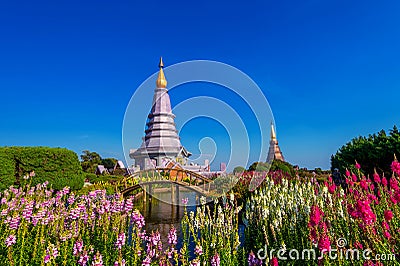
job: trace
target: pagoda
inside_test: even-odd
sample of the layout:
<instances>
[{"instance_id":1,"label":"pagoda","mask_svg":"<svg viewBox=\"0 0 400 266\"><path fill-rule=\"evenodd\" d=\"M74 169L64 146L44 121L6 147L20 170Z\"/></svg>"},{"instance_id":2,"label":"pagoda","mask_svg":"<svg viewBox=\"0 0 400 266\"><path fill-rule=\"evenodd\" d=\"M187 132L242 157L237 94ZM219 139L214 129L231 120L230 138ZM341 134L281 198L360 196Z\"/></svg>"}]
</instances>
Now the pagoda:
<instances>
[{"instance_id":1,"label":"pagoda","mask_svg":"<svg viewBox=\"0 0 400 266\"><path fill-rule=\"evenodd\" d=\"M165 166L165 163L171 161L171 160L183 165L186 164L188 158L191 154L182 145L174 122L175 116L172 112L170 99L167 88L167 81L165 77L163 69L164 65L161 57L160 60L159 71L156 83L151 110L148 116L148 122L146 123L145 136L143 139L142 145L137 149L130 152L130 158L135 160L135 166L140 167L140 170L146 170Z\"/></svg>"},{"instance_id":2,"label":"pagoda","mask_svg":"<svg viewBox=\"0 0 400 266\"><path fill-rule=\"evenodd\" d=\"M271 121L271 134L270 145L268 154L267 158L267 162L271 162L274 160L279 160L284 161L284 158L281 151L277 140L275 131L273 123Z\"/></svg>"}]
</instances>

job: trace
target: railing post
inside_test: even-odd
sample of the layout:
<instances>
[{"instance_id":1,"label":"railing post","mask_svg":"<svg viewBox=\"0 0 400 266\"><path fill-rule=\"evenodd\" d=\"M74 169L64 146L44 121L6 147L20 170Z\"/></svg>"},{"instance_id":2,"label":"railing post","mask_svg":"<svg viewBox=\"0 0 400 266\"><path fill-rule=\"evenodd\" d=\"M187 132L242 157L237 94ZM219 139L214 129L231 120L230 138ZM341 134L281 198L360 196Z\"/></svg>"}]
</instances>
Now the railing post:
<instances>
[{"instance_id":1,"label":"railing post","mask_svg":"<svg viewBox=\"0 0 400 266\"><path fill-rule=\"evenodd\" d=\"M172 205L176 204L175 199L176 201L175 194L175 186L172 182L171 185L171 201Z\"/></svg>"},{"instance_id":2,"label":"railing post","mask_svg":"<svg viewBox=\"0 0 400 266\"><path fill-rule=\"evenodd\" d=\"M153 188L152 184L149 184L149 201L151 201L153 193Z\"/></svg>"},{"instance_id":3,"label":"railing post","mask_svg":"<svg viewBox=\"0 0 400 266\"><path fill-rule=\"evenodd\" d=\"M176 197L175 201L178 206L179 206L179 202L180 204L179 200L180 196L179 185L175 185L176 187L175 186L176 192Z\"/></svg>"},{"instance_id":4,"label":"railing post","mask_svg":"<svg viewBox=\"0 0 400 266\"><path fill-rule=\"evenodd\" d=\"M143 200L145 203L147 199L147 195L146 186L145 185L142 186L143 196Z\"/></svg>"}]
</instances>

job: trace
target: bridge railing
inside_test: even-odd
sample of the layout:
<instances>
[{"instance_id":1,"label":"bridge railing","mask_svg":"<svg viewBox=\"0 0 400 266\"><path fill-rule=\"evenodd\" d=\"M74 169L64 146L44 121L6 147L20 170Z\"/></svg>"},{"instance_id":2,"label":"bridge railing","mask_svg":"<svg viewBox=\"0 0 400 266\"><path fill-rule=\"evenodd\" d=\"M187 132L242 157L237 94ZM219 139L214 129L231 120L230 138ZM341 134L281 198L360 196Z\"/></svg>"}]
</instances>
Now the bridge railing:
<instances>
[{"instance_id":1,"label":"bridge railing","mask_svg":"<svg viewBox=\"0 0 400 266\"><path fill-rule=\"evenodd\" d=\"M138 184L155 181L167 180L178 183L182 185L189 186L196 186L200 187L204 191L210 191L211 187L212 179L205 177L198 173L183 169L167 168L156 168L138 172L124 178L117 186L119 191L123 190Z\"/></svg>"}]
</instances>

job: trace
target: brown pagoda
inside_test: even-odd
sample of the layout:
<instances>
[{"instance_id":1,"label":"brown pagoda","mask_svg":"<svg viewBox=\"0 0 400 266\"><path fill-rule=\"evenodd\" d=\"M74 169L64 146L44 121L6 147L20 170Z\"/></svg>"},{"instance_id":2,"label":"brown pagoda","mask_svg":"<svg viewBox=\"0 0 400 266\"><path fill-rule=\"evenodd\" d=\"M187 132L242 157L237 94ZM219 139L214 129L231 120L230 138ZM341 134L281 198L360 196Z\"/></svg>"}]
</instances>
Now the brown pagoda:
<instances>
[{"instance_id":1,"label":"brown pagoda","mask_svg":"<svg viewBox=\"0 0 400 266\"><path fill-rule=\"evenodd\" d=\"M267 162L271 162L274 160L279 160L284 161L284 158L281 151L277 140L275 131L273 123L271 121L271 135L269 151L267 158Z\"/></svg>"}]
</instances>

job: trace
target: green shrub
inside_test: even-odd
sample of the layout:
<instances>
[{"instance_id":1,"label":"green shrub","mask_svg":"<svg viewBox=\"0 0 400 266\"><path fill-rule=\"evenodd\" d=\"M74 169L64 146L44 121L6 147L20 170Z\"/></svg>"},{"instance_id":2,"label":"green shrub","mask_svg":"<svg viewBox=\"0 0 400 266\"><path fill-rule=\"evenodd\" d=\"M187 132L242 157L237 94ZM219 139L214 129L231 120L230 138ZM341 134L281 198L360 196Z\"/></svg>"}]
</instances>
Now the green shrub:
<instances>
[{"instance_id":1,"label":"green shrub","mask_svg":"<svg viewBox=\"0 0 400 266\"><path fill-rule=\"evenodd\" d=\"M274 171L281 170L293 176L295 175L295 172L293 167L290 163L279 160L273 160L272 164L270 164L266 162L256 162L251 165L248 170L251 171L264 172L269 171L273 172Z\"/></svg>"},{"instance_id":2,"label":"green shrub","mask_svg":"<svg viewBox=\"0 0 400 266\"><path fill-rule=\"evenodd\" d=\"M245 171L247 170L245 168L241 166L238 166L234 168L233 171L234 174L239 174L244 172Z\"/></svg>"},{"instance_id":3,"label":"green shrub","mask_svg":"<svg viewBox=\"0 0 400 266\"><path fill-rule=\"evenodd\" d=\"M0 159L6 162L0 164L0 177L2 180L3 186L7 187L12 184L20 185L30 181L32 185L34 185L48 181L51 186L55 189L61 189L68 185L71 189L76 190L82 188L84 181L82 170L77 154L67 149L63 148L35 147L0 147ZM33 170L35 172L35 176L31 177L28 181L24 180L24 176L32 172ZM3 180L5 176L7 180Z\"/></svg>"},{"instance_id":4,"label":"green shrub","mask_svg":"<svg viewBox=\"0 0 400 266\"><path fill-rule=\"evenodd\" d=\"M344 173L346 168L355 172L356 169L354 168L356 159L361 166L365 175L369 174L371 177L375 168L379 174L383 173L387 176L391 176L392 172L390 166L393 160L395 153L398 159L400 158L400 133L395 125L388 136L384 130L382 130L376 134L370 135L367 137L360 136L351 140L339 149L336 154L331 156L331 170L338 168L341 173Z\"/></svg>"},{"instance_id":5,"label":"green shrub","mask_svg":"<svg viewBox=\"0 0 400 266\"><path fill-rule=\"evenodd\" d=\"M12 156L10 154L7 150L9 148L3 148L1 149L0 150L0 190L3 190L14 184L16 180L14 173L15 169L15 163Z\"/></svg>"},{"instance_id":6,"label":"green shrub","mask_svg":"<svg viewBox=\"0 0 400 266\"><path fill-rule=\"evenodd\" d=\"M89 182L92 183L98 183L102 182L115 183L117 181L121 180L123 177L111 175L94 175L90 174L90 177Z\"/></svg>"},{"instance_id":7,"label":"green shrub","mask_svg":"<svg viewBox=\"0 0 400 266\"><path fill-rule=\"evenodd\" d=\"M97 175L93 173L84 173L84 178L85 176L84 180L93 183L93 181L97 179Z\"/></svg>"}]
</instances>

